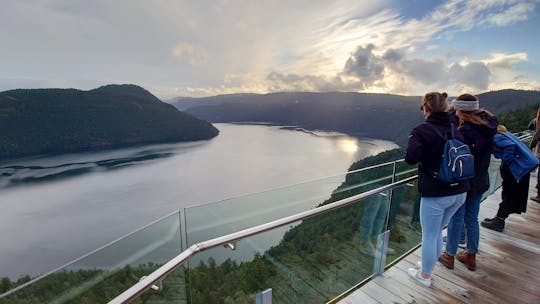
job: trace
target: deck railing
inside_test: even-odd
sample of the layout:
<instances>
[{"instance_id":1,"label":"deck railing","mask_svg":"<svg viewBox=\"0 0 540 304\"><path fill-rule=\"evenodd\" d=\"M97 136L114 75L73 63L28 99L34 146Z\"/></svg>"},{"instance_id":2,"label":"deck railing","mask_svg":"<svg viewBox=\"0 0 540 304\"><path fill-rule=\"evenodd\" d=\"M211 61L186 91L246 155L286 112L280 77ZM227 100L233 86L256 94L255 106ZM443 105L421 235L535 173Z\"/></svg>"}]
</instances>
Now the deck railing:
<instances>
[{"instance_id":1,"label":"deck railing","mask_svg":"<svg viewBox=\"0 0 540 304\"><path fill-rule=\"evenodd\" d=\"M0 303L128 303L209 303L222 301L234 303L251 302L258 296L262 304L270 291L273 303L324 303L338 298L368 279L419 245L421 238L419 223L419 199L416 188L416 169L399 160L286 187L179 210L43 276L0 296ZM491 187L486 196L501 185L498 173L499 161L493 158L490 168Z\"/></svg>"}]
</instances>

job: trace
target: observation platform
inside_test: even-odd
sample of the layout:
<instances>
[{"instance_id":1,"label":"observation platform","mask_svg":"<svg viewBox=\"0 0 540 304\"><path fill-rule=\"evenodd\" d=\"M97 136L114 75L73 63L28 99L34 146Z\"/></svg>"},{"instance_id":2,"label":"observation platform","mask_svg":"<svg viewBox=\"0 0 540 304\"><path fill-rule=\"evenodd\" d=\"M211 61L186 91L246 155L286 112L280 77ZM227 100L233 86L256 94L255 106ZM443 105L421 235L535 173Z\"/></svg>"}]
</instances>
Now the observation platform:
<instances>
[{"instance_id":1,"label":"observation platform","mask_svg":"<svg viewBox=\"0 0 540 304\"><path fill-rule=\"evenodd\" d=\"M410 278L407 273L407 269L414 266L421 258L421 247L385 271L383 275L374 278L338 302L342 304L365 303L460 303L540 303L540 204L529 199L526 213L509 215L503 232L497 232L480 226L480 235L479 252L477 256L477 268L474 272L467 269L463 264L456 260L454 269L450 270L441 265L435 267L431 288L425 287ZM482 202L479 215L479 222L487 217L491 218L496 214L501 195L501 187ZM536 177L531 176L529 197L536 195Z\"/></svg>"}]
</instances>

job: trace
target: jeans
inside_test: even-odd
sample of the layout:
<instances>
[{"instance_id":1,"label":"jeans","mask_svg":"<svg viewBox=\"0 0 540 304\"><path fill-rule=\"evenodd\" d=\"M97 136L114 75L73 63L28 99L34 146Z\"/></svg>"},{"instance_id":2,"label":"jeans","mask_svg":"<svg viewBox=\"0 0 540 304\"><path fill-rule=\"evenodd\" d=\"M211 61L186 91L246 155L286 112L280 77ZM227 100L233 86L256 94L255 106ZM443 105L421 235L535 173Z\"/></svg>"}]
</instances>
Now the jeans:
<instances>
[{"instance_id":1,"label":"jeans","mask_svg":"<svg viewBox=\"0 0 540 304\"><path fill-rule=\"evenodd\" d=\"M459 208L465 202L466 196L466 192L463 193L449 196L439 197L421 197L420 216L422 231L422 272L431 276L434 265L442 252L442 230L448 223L450 219Z\"/></svg>"},{"instance_id":2,"label":"jeans","mask_svg":"<svg viewBox=\"0 0 540 304\"><path fill-rule=\"evenodd\" d=\"M448 227L448 237L446 246L446 250L449 255L455 256L457 252L458 242L462 234L463 225L465 224L467 239L467 253L478 253L479 237L479 229L478 216L480 203L482 194L474 196L467 196L465 203L459 208L449 222Z\"/></svg>"},{"instance_id":3,"label":"jeans","mask_svg":"<svg viewBox=\"0 0 540 304\"><path fill-rule=\"evenodd\" d=\"M385 222L386 216L388 209L388 197L381 195L375 195L364 200L363 205L363 213L360 222L361 242L365 243L369 242L371 238L376 237L381 232Z\"/></svg>"}]
</instances>

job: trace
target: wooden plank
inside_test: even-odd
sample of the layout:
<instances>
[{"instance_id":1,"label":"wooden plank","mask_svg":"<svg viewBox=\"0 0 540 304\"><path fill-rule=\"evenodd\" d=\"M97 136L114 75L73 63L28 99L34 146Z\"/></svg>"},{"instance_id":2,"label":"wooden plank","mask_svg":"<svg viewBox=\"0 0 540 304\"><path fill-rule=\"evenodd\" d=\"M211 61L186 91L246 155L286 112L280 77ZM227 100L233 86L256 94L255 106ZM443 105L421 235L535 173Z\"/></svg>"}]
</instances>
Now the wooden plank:
<instances>
[{"instance_id":1,"label":"wooden plank","mask_svg":"<svg viewBox=\"0 0 540 304\"><path fill-rule=\"evenodd\" d=\"M344 299L339 302L339 303L348 304L355 304L359 303L372 304L377 304L381 302L379 302L368 295L361 289L358 289Z\"/></svg>"},{"instance_id":2,"label":"wooden plank","mask_svg":"<svg viewBox=\"0 0 540 304\"><path fill-rule=\"evenodd\" d=\"M466 283L466 281L460 278L451 270L446 269L444 266L436 266L433 276L433 287L452 296L455 300L453 301L459 301L467 303L507 303L510 298L500 299L500 297L493 295L493 292L488 292L486 289ZM446 303L452 303L451 301Z\"/></svg>"},{"instance_id":3,"label":"wooden plank","mask_svg":"<svg viewBox=\"0 0 540 304\"><path fill-rule=\"evenodd\" d=\"M388 278L389 284L398 284L408 289L404 292L408 292L408 293L417 300L413 303L459 303L459 300L443 292L440 292L432 288L423 287L416 282L411 279L407 273L406 269L402 269L399 267L393 267L389 271L385 272L384 277Z\"/></svg>"},{"instance_id":4,"label":"wooden plank","mask_svg":"<svg viewBox=\"0 0 540 304\"><path fill-rule=\"evenodd\" d=\"M381 303L407 303L403 299L389 291L379 286L372 281L371 281L361 287L361 290L371 297L375 299Z\"/></svg>"}]
</instances>

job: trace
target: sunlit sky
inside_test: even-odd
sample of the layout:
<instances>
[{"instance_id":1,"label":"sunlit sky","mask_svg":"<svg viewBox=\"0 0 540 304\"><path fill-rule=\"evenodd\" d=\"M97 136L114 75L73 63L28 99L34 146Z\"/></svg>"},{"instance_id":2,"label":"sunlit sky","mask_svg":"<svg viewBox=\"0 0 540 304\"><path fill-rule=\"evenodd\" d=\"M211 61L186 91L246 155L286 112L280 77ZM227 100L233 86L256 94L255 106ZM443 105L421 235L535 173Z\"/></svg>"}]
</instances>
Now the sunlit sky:
<instances>
[{"instance_id":1,"label":"sunlit sky","mask_svg":"<svg viewBox=\"0 0 540 304\"><path fill-rule=\"evenodd\" d=\"M111 83L132 83L142 86L163 99L179 96L204 96L233 93L263 93L283 91L335 91L380 92L407 95L420 95L428 91L445 91L451 94L458 94L466 91L474 94L505 88L540 90L540 0L478 0L422 1L296 0L222 1L192 0L157 1L143 0L2 0L0 4L0 91L17 88L39 88L52 87L88 89Z\"/></svg>"}]
</instances>

